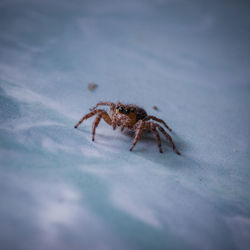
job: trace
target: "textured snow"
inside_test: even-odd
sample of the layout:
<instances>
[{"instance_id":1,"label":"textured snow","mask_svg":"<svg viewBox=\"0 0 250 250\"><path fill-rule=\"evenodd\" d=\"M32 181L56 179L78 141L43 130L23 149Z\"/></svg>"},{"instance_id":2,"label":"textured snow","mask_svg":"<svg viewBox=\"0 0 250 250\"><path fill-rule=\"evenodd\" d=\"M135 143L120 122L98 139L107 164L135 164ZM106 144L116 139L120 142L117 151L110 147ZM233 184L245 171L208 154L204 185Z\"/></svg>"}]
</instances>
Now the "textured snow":
<instances>
[{"instance_id":1,"label":"textured snow","mask_svg":"<svg viewBox=\"0 0 250 250\"><path fill-rule=\"evenodd\" d=\"M38 249L193 249L249 249L250 241L250 164L250 111L250 55L249 51L250 33L249 5L244 1L174 1L170 0L88 1L59 1L11 0L0 3L0 225L0 249ZM128 152L133 140L130 134L115 131L102 121L98 127L95 142L90 141L93 118L85 122L77 129L73 129L76 122L100 100L117 102L134 103L145 108L149 113L165 120L174 131L172 137L182 155L177 156L163 139L164 154L160 154L153 136L144 135L132 152ZM88 85L92 81L99 85L94 91L88 91ZM158 111L153 109L154 104L158 107Z\"/></svg>"}]
</instances>

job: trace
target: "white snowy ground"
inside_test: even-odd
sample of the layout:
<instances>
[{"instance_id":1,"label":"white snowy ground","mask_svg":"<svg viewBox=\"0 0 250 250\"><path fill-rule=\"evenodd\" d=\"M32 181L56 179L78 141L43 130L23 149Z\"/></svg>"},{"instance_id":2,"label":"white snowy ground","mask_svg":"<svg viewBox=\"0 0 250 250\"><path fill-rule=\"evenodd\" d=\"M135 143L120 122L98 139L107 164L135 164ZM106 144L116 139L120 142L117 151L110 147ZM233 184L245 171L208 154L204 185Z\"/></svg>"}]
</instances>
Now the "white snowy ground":
<instances>
[{"instance_id":1,"label":"white snowy ground","mask_svg":"<svg viewBox=\"0 0 250 250\"><path fill-rule=\"evenodd\" d=\"M0 248L4 250L23 249L27 250L58 249L115 249L249 249L250 243L250 152L250 111L250 55L249 50L250 34L249 6L246 1L196 1L168 0L94 1L13 0L0 2L0 189ZM158 152L157 144L152 136L147 135L135 146L133 153L129 151L133 138L112 129L102 121L98 128L95 142L91 142L91 126L93 119L83 123L77 130L72 127L99 100L129 103L134 103L143 107L150 113L164 119L174 131L173 138L182 155L178 157L164 140L164 155ZM98 88L92 92L87 89L88 82L97 82ZM152 110L153 105L158 107L159 111Z\"/></svg>"}]
</instances>

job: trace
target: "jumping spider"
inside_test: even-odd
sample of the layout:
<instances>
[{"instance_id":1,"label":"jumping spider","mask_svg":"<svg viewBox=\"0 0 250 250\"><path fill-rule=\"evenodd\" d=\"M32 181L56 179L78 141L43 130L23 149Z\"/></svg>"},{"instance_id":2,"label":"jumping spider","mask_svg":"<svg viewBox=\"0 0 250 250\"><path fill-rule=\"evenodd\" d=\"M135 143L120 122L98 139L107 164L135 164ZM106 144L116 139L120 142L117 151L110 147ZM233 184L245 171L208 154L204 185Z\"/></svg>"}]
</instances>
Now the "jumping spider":
<instances>
[{"instance_id":1,"label":"jumping spider","mask_svg":"<svg viewBox=\"0 0 250 250\"><path fill-rule=\"evenodd\" d=\"M158 122L164 125L170 132L172 131L167 125L164 121L154 116L148 116L146 111L144 109L132 104L125 105L118 102L117 104L110 102L98 102L94 107L90 109L91 112L82 117L82 119L75 125L75 129L85 120L95 115L97 115L95 120L93 124L92 137L93 142L95 138L95 131L101 119L102 119L114 129L118 126L120 127L122 132L126 127L131 131L135 132L135 136L134 141L130 149L131 152L140 138L142 134L143 130L149 131L153 131L157 141L160 153L163 153L162 149L160 136L158 130L167 138L176 154L180 155L180 152L176 148L170 135L164 130L162 126L157 123ZM110 113L108 114L105 110L101 109L97 109L98 106L110 106ZM150 120L155 120L157 122L148 121Z\"/></svg>"}]
</instances>

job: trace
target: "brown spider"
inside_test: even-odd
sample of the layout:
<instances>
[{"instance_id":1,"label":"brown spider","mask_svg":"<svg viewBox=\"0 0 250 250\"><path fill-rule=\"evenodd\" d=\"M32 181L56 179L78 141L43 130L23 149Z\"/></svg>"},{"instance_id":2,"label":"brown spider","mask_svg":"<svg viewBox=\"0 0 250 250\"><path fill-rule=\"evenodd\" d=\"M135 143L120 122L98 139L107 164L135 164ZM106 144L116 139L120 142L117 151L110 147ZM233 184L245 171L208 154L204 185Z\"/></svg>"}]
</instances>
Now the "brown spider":
<instances>
[{"instance_id":1,"label":"brown spider","mask_svg":"<svg viewBox=\"0 0 250 250\"><path fill-rule=\"evenodd\" d=\"M95 138L95 131L101 119L102 119L114 129L118 126L120 126L122 132L125 127L131 131L135 132L135 136L134 141L130 149L131 152L140 138L142 134L143 130L153 131L157 141L160 153L162 153L161 139L159 133L157 129L164 134L167 139L170 143L172 147L176 154L180 155L180 152L176 148L170 135L164 130L162 126L155 122L149 121L151 119L158 122L162 124L170 131L172 131L167 125L164 121L154 116L148 116L146 111L144 109L132 104L125 105L118 102L117 104L110 102L98 102L94 107L90 109L91 112L82 117L82 119L75 125L75 129L85 120L95 115L97 115L95 120L93 124L92 137L93 142ZM97 109L98 106L110 106L110 113L108 114L105 110L101 109Z\"/></svg>"}]
</instances>

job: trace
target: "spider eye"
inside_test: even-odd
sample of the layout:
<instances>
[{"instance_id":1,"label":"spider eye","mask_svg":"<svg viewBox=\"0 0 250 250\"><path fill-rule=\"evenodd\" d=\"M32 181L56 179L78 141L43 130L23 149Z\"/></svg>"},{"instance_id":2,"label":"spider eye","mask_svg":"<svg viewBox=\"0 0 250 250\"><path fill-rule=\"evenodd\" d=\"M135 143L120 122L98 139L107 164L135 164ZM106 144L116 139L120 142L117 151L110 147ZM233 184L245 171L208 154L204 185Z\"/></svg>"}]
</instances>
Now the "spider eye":
<instances>
[{"instance_id":1,"label":"spider eye","mask_svg":"<svg viewBox=\"0 0 250 250\"><path fill-rule=\"evenodd\" d=\"M128 110L127 108L125 111L125 114L129 114L130 112L129 108Z\"/></svg>"},{"instance_id":2,"label":"spider eye","mask_svg":"<svg viewBox=\"0 0 250 250\"><path fill-rule=\"evenodd\" d=\"M122 113L123 113L124 110L123 107L119 107L119 112Z\"/></svg>"}]
</instances>

